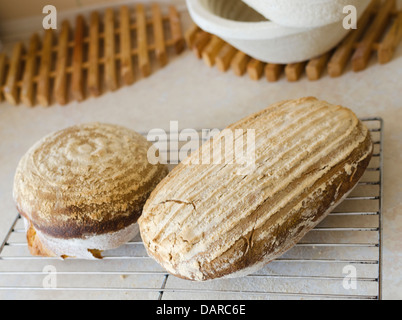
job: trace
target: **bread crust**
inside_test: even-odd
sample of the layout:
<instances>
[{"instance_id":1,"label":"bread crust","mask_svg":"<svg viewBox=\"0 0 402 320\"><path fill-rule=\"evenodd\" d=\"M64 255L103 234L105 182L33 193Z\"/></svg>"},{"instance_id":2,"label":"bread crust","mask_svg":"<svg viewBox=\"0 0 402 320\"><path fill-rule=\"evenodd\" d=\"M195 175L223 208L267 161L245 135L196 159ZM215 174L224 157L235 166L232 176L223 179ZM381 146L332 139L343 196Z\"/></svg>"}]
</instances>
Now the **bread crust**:
<instances>
[{"instance_id":1,"label":"bread crust","mask_svg":"<svg viewBox=\"0 0 402 320\"><path fill-rule=\"evenodd\" d=\"M19 213L29 222L28 241L31 251L35 255L49 255L44 248L43 238L66 240L83 240L96 236L114 234L136 223L142 212L143 205L153 189L168 173L168 167L161 164L153 165L148 162L147 153L151 145L143 136L129 129L115 125L96 123L91 123L74 126L51 134L38 141L22 158L15 173L13 195ZM58 248L47 249L52 253ZM94 247L89 250L104 249Z\"/></svg>"},{"instance_id":2,"label":"bread crust","mask_svg":"<svg viewBox=\"0 0 402 320\"><path fill-rule=\"evenodd\" d=\"M37 236L36 230L35 229L32 224L28 221L26 221L27 225L27 229L26 233L28 248L32 256L38 256L51 257L55 256L55 254L45 247Z\"/></svg>"},{"instance_id":3,"label":"bread crust","mask_svg":"<svg viewBox=\"0 0 402 320\"><path fill-rule=\"evenodd\" d=\"M278 257L291 248L309 231L325 218L331 208L340 202L357 184L368 165L372 156L373 146L369 132L350 110L311 98L280 102L227 127L232 130L242 128L256 129L256 165L247 175L236 177L237 165L192 165L193 160L216 143L219 137L205 144L199 151L194 153L165 178L153 192L145 205L143 214L139 221L141 234L149 255L161 264L167 271L180 278L199 281L242 275L249 271L253 271ZM183 186L178 190L172 190L172 185Z\"/></svg>"}]
</instances>

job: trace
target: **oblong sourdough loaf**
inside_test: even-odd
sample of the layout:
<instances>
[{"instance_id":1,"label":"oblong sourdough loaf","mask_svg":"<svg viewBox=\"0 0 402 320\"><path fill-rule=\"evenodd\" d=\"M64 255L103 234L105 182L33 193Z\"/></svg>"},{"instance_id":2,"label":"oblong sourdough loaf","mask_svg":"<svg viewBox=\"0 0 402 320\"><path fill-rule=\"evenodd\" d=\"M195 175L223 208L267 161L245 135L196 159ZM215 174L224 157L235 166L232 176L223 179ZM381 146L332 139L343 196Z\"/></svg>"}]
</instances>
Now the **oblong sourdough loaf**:
<instances>
[{"instance_id":1,"label":"oblong sourdough loaf","mask_svg":"<svg viewBox=\"0 0 402 320\"><path fill-rule=\"evenodd\" d=\"M199 281L225 277L234 277L250 274L281 255L297 243L306 233L317 225L348 194L361 178L371 159L373 147L369 131L349 109L312 98L294 100L277 103L230 126L205 144L171 172L154 190L147 202L139 222L141 234L148 253L169 272L181 278ZM222 147L221 142L225 130L255 130L255 163L247 169L231 160L229 151L221 163L209 164L200 161L212 148L214 152Z\"/></svg>"}]
</instances>

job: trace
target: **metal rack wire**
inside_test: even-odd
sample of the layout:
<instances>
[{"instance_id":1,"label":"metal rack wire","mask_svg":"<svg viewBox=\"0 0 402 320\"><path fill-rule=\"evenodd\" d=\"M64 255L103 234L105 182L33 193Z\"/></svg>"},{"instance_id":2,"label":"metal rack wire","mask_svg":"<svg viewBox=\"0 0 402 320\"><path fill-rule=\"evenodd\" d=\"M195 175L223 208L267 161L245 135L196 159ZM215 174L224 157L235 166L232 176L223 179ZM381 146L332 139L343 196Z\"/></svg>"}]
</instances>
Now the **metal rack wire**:
<instances>
[{"instance_id":1,"label":"metal rack wire","mask_svg":"<svg viewBox=\"0 0 402 320\"><path fill-rule=\"evenodd\" d=\"M29 256L25 236L25 231L21 217L17 215L0 246L0 299L36 298L131 299L306 299L382 299L382 250L383 122L381 118L362 119L370 129L375 145L374 156L366 173L353 193L316 228L291 250L256 273L243 278L219 280L202 283L196 283L178 279L168 274L147 255L140 236L118 249L106 252L103 260L91 261L37 257Z\"/></svg>"}]
</instances>

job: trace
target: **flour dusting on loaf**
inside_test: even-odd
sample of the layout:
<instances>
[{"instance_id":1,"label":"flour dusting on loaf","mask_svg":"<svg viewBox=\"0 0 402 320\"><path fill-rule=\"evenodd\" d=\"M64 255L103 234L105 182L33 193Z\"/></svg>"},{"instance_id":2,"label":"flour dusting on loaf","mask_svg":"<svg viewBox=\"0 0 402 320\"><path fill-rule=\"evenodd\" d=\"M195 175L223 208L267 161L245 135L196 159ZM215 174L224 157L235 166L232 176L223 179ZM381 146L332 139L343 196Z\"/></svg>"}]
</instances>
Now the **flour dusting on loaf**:
<instances>
[{"instance_id":1,"label":"flour dusting on loaf","mask_svg":"<svg viewBox=\"0 0 402 320\"><path fill-rule=\"evenodd\" d=\"M198 164L198 159L220 142L220 135L216 136L174 169L155 189L146 203L142 216L139 220L141 235L148 253L168 271L181 278L200 281L246 274L253 271L278 257L295 245L304 235L318 224L355 186L363 174L371 159L373 147L369 131L349 109L312 98L304 98L297 100L285 101L275 104L228 127L228 130L255 129L255 166L243 175L238 175L239 167L236 163Z\"/></svg>"},{"instance_id":2,"label":"flour dusting on loaf","mask_svg":"<svg viewBox=\"0 0 402 320\"><path fill-rule=\"evenodd\" d=\"M19 213L27 219L32 237L28 237L31 253L38 254L31 244L35 244L49 255L49 251L58 256L65 255L81 257L88 257L87 253L96 250L105 250L116 247L130 240L138 229L135 225L142 211L143 206L151 191L168 172L167 166L158 164L153 166L148 162L147 153L151 145L144 137L132 130L116 125L96 123L90 123L75 126L50 134L31 147L21 160L16 171L13 192ZM48 246L43 250L43 245Z\"/></svg>"}]
</instances>

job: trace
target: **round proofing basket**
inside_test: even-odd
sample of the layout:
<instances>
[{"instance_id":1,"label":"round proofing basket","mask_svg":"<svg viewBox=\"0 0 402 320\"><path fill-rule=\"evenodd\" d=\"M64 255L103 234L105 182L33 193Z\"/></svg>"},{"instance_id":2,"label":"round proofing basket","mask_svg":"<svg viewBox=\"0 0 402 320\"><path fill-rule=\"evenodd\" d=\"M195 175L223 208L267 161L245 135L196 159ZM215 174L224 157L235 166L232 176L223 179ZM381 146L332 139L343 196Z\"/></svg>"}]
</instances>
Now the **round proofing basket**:
<instances>
[{"instance_id":1,"label":"round proofing basket","mask_svg":"<svg viewBox=\"0 0 402 320\"><path fill-rule=\"evenodd\" d=\"M240 0L187 0L187 5L191 16L195 23L202 29L221 38L236 48L256 59L270 63L285 64L305 61L325 53L337 45L347 34L349 30L343 28L342 22L340 22L316 28L294 28L281 26L268 20Z\"/></svg>"}]
</instances>

